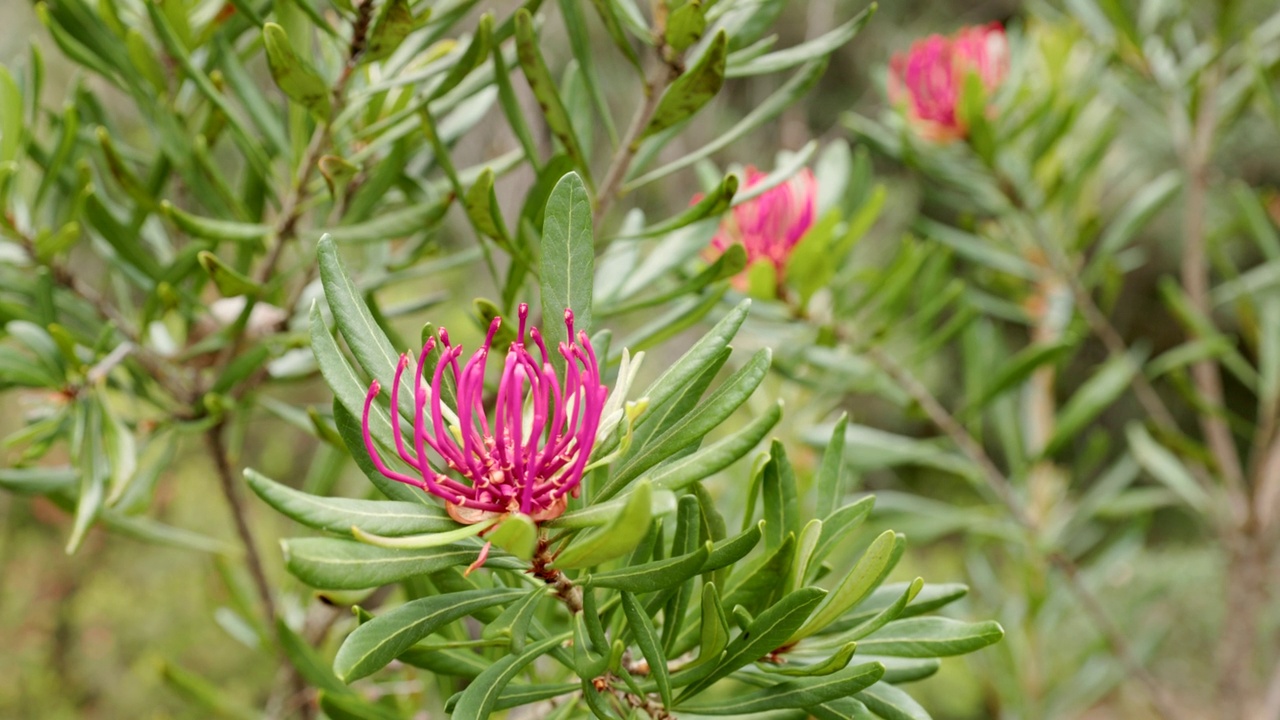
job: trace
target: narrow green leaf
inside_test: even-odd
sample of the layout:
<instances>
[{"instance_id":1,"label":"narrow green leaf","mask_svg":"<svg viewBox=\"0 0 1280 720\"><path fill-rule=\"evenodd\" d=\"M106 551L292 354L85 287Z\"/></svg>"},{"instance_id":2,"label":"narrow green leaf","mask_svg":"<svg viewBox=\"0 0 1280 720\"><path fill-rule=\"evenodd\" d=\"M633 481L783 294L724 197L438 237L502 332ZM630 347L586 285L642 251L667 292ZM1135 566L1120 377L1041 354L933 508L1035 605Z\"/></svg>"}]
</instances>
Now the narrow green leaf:
<instances>
[{"instance_id":1,"label":"narrow green leaf","mask_svg":"<svg viewBox=\"0 0 1280 720\"><path fill-rule=\"evenodd\" d=\"M448 624L477 610L516 600L527 594L524 589L486 589L426 597L408 602L361 625L343 642L334 661L334 670L340 679L348 683L371 674L383 667L420 640Z\"/></svg>"},{"instance_id":2,"label":"narrow green leaf","mask_svg":"<svg viewBox=\"0 0 1280 720\"><path fill-rule=\"evenodd\" d=\"M211 277L220 294L224 297L232 297L248 295L255 296L261 291L261 287L251 279L222 262L218 256L208 251L200 251L197 256L199 263Z\"/></svg>"},{"instance_id":3,"label":"narrow green leaf","mask_svg":"<svg viewBox=\"0 0 1280 720\"><path fill-rule=\"evenodd\" d=\"M857 648L857 642L848 642L843 645L827 660L807 665L797 665L792 663L776 666L769 663L757 663L757 667L767 673L791 677L815 677L829 675L845 668L851 660Z\"/></svg>"},{"instance_id":4,"label":"narrow green leaf","mask_svg":"<svg viewBox=\"0 0 1280 720\"><path fill-rule=\"evenodd\" d=\"M646 444L641 450L629 454L619 461L619 466L598 493L598 500L610 497L659 462L672 456L675 452L695 443L720 424L749 398L765 377L771 362L771 351L766 348L757 352L748 363L736 372L691 412L656 439Z\"/></svg>"},{"instance_id":5,"label":"narrow green leaf","mask_svg":"<svg viewBox=\"0 0 1280 720\"><path fill-rule=\"evenodd\" d=\"M867 597L882 582L891 565L897 540L893 530L887 530L874 540L850 573L846 576L809 621L789 639L793 642L817 633Z\"/></svg>"},{"instance_id":6,"label":"narrow green leaf","mask_svg":"<svg viewBox=\"0 0 1280 720\"><path fill-rule=\"evenodd\" d=\"M830 516L844 494L844 488L841 482L844 461L845 437L848 421L848 413L842 413L833 427L831 436L825 449L815 483L817 495L815 513L817 517L824 520Z\"/></svg>"},{"instance_id":7,"label":"narrow green leaf","mask_svg":"<svg viewBox=\"0 0 1280 720\"><path fill-rule=\"evenodd\" d=\"M276 83L289 98L311 111L319 120L327 120L332 110L329 85L297 56L283 27L275 23L268 22L264 25L262 35L269 68Z\"/></svg>"},{"instance_id":8,"label":"narrow green leaf","mask_svg":"<svg viewBox=\"0 0 1280 720\"><path fill-rule=\"evenodd\" d=\"M648 663L651 677L655 680L664 707L671 707L673 702L670 677L666 658L658 635L649 616L633 594L625 591L621 594L623 609L637 644Z\"/></svg>"},{"instance_id":9,"label":"narrow green leaf","mask_svg":"<svg viewBox=\"0 0 1280 720\"><path fill-rule=\"evenodd\" d=\"M258 496L278 511L306 526L341 534L349 534L353 526L384 536L400 536L444 532L457 529L458 525L440 508L415 502L358 500L354 499L323 497L302 492L273 481L252 469L245 469L244 476L247 484Z\"/></svg>"},{"instance_id":10,"label":"narrow green leaf","mask_svg":"<svg viewBox=\"0 0 1280 720\"><path fill-rule=\"evenodd\" d=\"M546 121L552 132L560 141L587 184L591 183L586 157L583 152L566 109L540 51L536 34L534 30L532 17L526 9L522 8L516 11L515 20L518 55L521 66L530 87L542 108Z\"/></svg>"},{"instance_id":11,"label":"narrow green leaf","mask_svg":"<svg viewBox=\"0 0 1280 720\"><path fill-rule=\"evenodd\" d=\"M717 136L716 140L694 151L683 154L681 158L627 182L624 186L624 191L630 191L690 166L728 146L751 131L776 117L815 85L825 68L826 59L808 62L778 90L759 104L745 117L727 131Z\"/></svg>"},{"instance_id":12,"label":"narrow green leaf","mask_svg":"<svg viewBox=\"0 0 1280 720\"><path fill-rule=\"evenodd\" d=\"M969 653L995 643L1003 638L1004 632L1000 625L993 621L970 623L939 617L922 617L895 621L887 625L880 631L861 641L858 646L864 653L881 655L920 658L942 657Z\"/></svg>"},{"instance_id":13,"label":"narrow green leaf","mask_svg":"<svg viewBox=\"0 0 1280 720\"><path fill-rule=\"evenodd\" d=\"M661 465L647 476L656 487L674 491L679 491L724 469L750 452L781 419L782 402L778 401L769 407L768 411L731 435L674 462Z\"/></svg>"},{"instance_id":14,"label":"narrow green leaf","mask_svg":"<svg viewBox=\"0 0 1280 720\"><path fill-rule=\"evenodd\" d=\"M704 546L695 552L666 559L626 567L589 576L585 584L591 587L604 587L638 593L651 592L675 586L700 573L709 556L709 548Z\"/></svg>"},{"instance_id":15,"label":"narrow green leaf","mask_svg":"<svg viewBox=\"0 0 1280 720\"><path fill-rule=\"evenodd\" d=\"M1054 431L1041 454L1049 456L1073 440L1084 427L1106 409L1131 387L1132 378L1141 369L1141 358L1131 354L1117 356L1108 361L1072 395L1059 413Z\"/></svg>"},{"instance_id":16,"label":"narrow green leaf","mask_svg":"<svg viewBox=\"0 0 1280 720\"><path fill-rule=\"evenodd\" d=\"M508 655L495 662L483 672L464 690L455 707L452 716L453 720L487 720L493 711L504 688L529 664L566 640L566 636L554 636L528 646L524 653Z\"/></svg>"},{"instance_id":17,"label":"narrow green leaf","mask_svg":"<svg viewBox=\"0 0 1280 720\"><path fill-rule=\"evenodd\" d=\"M727 646L724 656L709 675L701 680L688 686L677 701L682 704L687 698L692 697L716 682L783 645L787 640L805 621L808 616L827 594L825 590L808 586L789 594L755 618L746 629Z\"/></svg>"},{"instance_id":18,"label":"narrow green leaf","mask_svg":"<svg viewBox=\"0 0 1280 720\"><path fill-rule=\"evenodd\" d=\"M167 201L162 201L160 205L161 212L180 229L191 236L204 239L242 243L260 243L271 234L272 229L269 225L201 217L187 212L174 206Z\"/></svg>"},{"instance_id":19,"label":"narrow green leaf","mask_svg":"<svg viewBox=\"0 0 1280 720\"><path fill-rule=\"evenodd\" d=\"M457 544L418 550L404 550L386 549L349 540L330 538L297 538L282 541L286 569L305 583L320 589L345 590L365 589L456 566L469 565L479 558L480 546ZM515 562L491 556L486 564L497 567L522 566Z\"/></svg>"},{"instance_id":20,"label":"narrow green leaf","mask_svg":"<svg viewBox=\"0 0 1280 720\"><path fill-rule=\"evenodd\" d=\"M872 3L849 21L818 37L790 48L770 53L739 63L733 63L731 55L725 76L732 78L775 73L815 59L823 58L848 43L862 29L875 13L878 7L876 3Z\"/></svg>"},{"instance_id":21,"label":"narrow green leaf","mask_svg":"<svg viewBox=\"0 0 1280 720\"><path fill-rule=\"evenodd\" d=\"M680 123L691 117L704 107L719 91L723 84L728 44L728 35L722 30L711 42L695 64L678 77L664 93L649 123L641 135L641 140Z\"/></svg>"},{"instance_id":22,"label":"narrow green leaf","mask_svg":"<svg viewBox=\"0 0 1280 720\"><path fill-rule=\"evenodd\" d=\"M382 60L390 56L416 27L418 22L414 17L408 0L388 0L382 6L369 32L364 54L359 58L363 62L372 62Z\"/></svg>"},{"instance_id":23,"label":"narrow green leaf","mask_svg":"<svg viewBox=\"0 0 1280 720\"><path fill-rule=\"evenodd\" d=\"M1140 423L1133 422L1126 427L1126 436L1131 453L1147 473L1170 489L1193 510L1203 513L1211 508L1212 501L1183 463L1171 452L1155 440Z\"/></svg>"},{"instance_id":24,"label":"narrow green leaf","mask_svg":"<svg viewBox=\"0 0 1280 720\"><path fill-rule=\"evenodd\" d=\"M845 697L864 689L881 679L885 672L885 666L875 661L824 676L786 681L763 690L728 699L720 698L699 703L681 703L680 709L687 712L708 715L741 715L793 708L804 708Z\"/></svg>"},{"instance_id":25,"label":"narrow green leaf","mask_svg":"<svg viewBox=\"0 0 1280 720\"><path fill-rule=\"evenodd\" d=\"M626 504L607 526L574 539L555 559L554 566L559 569L569 569L591 567L625 555L638 545L650 523L652 502L652 484L641 480L628 495Z\"/></svg>"},{"instance_id":26,"label":"narrow green leaf","mask_svg":"<svg viewBox=\"0 0 1280 720\"><path fill-rule=\"evenodd\" d=\"M481 635L483 639L493 639L508 638L511 652L518 653L523 651L531 621L542 600L550 597L550 588L542 587L527 593L525 597L516 602L511 603L495 620L486 624Z\"/></svg>"},{"instance_id":27,"label":"narrow green leaf","mask_svg":"<svg viewBox=\"0 0 1280 720\"><path fill-rule=\"evenodd\" d=\"M531 518L525 515L517 513L511 513L505 517L495 529L486 536L487 540L497 547L522 560L529 560L532 556L536 547L538 536L537 527Z\"/></svg>"}]
</instances>

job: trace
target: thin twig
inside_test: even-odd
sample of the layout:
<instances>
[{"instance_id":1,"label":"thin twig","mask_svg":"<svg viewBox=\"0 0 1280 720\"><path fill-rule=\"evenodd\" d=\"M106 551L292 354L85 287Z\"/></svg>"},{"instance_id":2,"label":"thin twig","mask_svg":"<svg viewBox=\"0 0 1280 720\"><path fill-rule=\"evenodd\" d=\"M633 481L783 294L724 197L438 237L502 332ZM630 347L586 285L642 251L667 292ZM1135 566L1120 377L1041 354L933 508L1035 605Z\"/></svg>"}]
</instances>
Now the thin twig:
<instances>
[{"instance_id":1,"label":"thin twig","mask_svg":"<svg viewBox=\"0 0 1280 720\"><path fill-rule=\"evenodd\" d=\"M223 435L225 421L219 421L205 432L206 448L214 463L221 490L231 512L238 537L245 550L248 567L268 621L268 628L272 628L277 614L269 583L266 577L247 516L247 509L241 496L238 484L228 456Z\"/></svg>"},{"instance_id":2,"label":"thin twig","mask_svg":"<svg viewBox=\"0 0 1280 720\"><path fill-rule=\"evenodd\" d=\"M598 234L605 216L620 192L622 183L639 147L642 135L650 122L666 87L679 76L680 70L677 64L663 61L652 73L644 88L645 98L637 110L607 170L597 196L593 222L594 228Z\"/></svg>"}]
</instances>

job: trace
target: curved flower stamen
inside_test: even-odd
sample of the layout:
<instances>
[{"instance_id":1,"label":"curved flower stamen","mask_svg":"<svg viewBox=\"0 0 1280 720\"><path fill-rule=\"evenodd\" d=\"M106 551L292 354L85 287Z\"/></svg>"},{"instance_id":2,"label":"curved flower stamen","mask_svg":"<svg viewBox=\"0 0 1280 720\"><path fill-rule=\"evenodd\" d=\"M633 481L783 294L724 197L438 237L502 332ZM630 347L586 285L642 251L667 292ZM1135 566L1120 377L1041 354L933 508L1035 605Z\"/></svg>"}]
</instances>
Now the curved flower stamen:
<instances>
[{"instance_id":1,"label":"curved flower stamen","mask_svg":"<svg viewBox=\"0 0 1280 720\"><path fill-rule=\"evenodd\" d=\"M369 425L372 403L382 388L376 380L371 384L365 402L362 426L365 446L378 471L391 479L418 487L444 500L451 516L466 525L480 522L502 513L520 512L540 522L562 514L568 493L576 495L599 428L608 391L601 383L598 361L585 331L575 334L573 312L566 310L564 318L568 340L556 347L565 364L563 380L556 375L540 330L528 326L528 305L520 304L518 334L508 349L491 407L485 403L484 383L488 357L502 319L492 321L484 342L465 363L460 362L464 347L451 344L446 329L426 341L411 372L415 381L412 448L402 439L398 388L411 360L407 354L400 357L391 394L391 424L399 457L416 472L416 477L399 472L386 465L373 441ZM442 392L447 372L457 393L453 412L443 404ZM422 372L429 355L438 345L440 353L428 383ZM525 339L531 336L541 358L531 355Z\"/></svg>"}]
</instances>

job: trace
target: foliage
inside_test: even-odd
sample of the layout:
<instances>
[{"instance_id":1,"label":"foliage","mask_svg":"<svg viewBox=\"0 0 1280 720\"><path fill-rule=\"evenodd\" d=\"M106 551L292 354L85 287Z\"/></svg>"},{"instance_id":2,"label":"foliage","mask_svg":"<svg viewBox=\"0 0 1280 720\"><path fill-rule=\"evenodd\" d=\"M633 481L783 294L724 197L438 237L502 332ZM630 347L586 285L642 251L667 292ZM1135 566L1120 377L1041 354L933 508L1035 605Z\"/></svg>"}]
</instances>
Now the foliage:
<instances>
[{"instance_id":1,"label":"foliage","mask_svg":"<svg viewBox=\"0 0 1280 720\"><path fill-rule=\"evenodd\" d=\"M157 675L197 716L375 718L532 713L552 717L719 716L918 719L937 713L1078 718L1100 703L1125 716L1269 718L1280 712L1274 642L1280 395L1274 142L1280 127L1280 15L1266 2L1029 2L1005 22L964 28L886 7L775 0L528 0L486 7L474 0L48 1L34 7L45 32L23 61L0 67L0 386L11 407L0 478L12 516L66 513L62 542L87 578L98 546L129 537L212 562L212 615L254 668L278 665L242 696L168 658ZM207 480L230 511L228 528L168 511L174 487ZM882 81L869 88L847 85L852 57ZM1188 606L1207 621L1171 633L1167 617ZM960 680L938 673L941 658L972 653ZM291 523L280 552L259 553L281 518ZM1168 556L1191 558L1198 574L1162 571ZM923 569L972 584L924 583Z\"/></svg>"}]
</instances>

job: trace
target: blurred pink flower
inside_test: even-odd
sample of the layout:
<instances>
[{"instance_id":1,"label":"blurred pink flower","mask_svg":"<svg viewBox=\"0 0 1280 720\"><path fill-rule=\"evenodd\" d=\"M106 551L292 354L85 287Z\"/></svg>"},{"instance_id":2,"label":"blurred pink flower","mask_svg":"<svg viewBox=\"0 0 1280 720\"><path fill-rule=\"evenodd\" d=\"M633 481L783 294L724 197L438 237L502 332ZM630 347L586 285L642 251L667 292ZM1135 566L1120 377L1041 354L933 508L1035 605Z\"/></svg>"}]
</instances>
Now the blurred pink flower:
<instances>
[{"instance_id":1,"label":"blurred pink flower","mask_svg":"<svg viewBox=\"0 0 1280 720\"><path fill-rule=\"evenodd\" d=\"M905 108L911 124L922 138L939 142L950 141L964 137L968 130L958 111L966 73L975 73L981 80L988 93L993 92L1004 78L1008 67L1008 45L1003 28L997 22L984 26L965 27L950 37L934 35L915 41L908 52L894 55L890 63L887 89L891 103Z\"/></svg>"},{"instance_id":2,"label":"blurred pink flower","mask_svg":"<svg viewBox=\"0 0 1280 720\"><path fill-rule=\"evenodd\" d=\"M416 472L409 476L387 467L372 439L369 424L372 403L382 388L375 379L366 396L362 425L365 447L378 470L388 478L420 488L445 500L448 513L460 523L471 524L516 511L541 522L561 515L567 504L567 494L577 496L583 472L595 442L608 390L601 383L597 359L585 331L574 334L572 311L564 311L568 340L557 347L565 363L563 383L557 377L538 328L527 329L541 356L536 360L526 345L527 304L520 304L518 337L509 346L490 417L483 403L486 361L502 318L494 318L484 343L460 369L461 345L451 345L446 330L439 330L441 354L429 382L420 374L437 340L428 338L410 375L414 380L413 448L407 447L400 429L399 394L401 379L412 360L406 353L400 357L391 391L390 420L399 457ZM441 392L445 372L450 373L456 390L456 408L445 407ZM433 463L463 478L465 482L433 467Z\"/></svg>"},{"instance_id":3,"label":"blurred pink flower","mask_svg":"<svg viewBox=\"0 0 1280 720\"><path fill-rule=\"evenodd\" d=\"M717 257L734 244L741 244L746 252L749 265L763 259L772 263L777 268L779 279L793 249L814 222L817 186L813 173L806 167L788 180L737 206L722 221L719 229L711 242L711 247ZM744 191L761 182L768 175L749 165L745 171Z\"/></svg>"}]
</instances>

